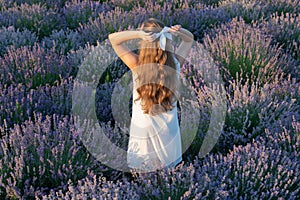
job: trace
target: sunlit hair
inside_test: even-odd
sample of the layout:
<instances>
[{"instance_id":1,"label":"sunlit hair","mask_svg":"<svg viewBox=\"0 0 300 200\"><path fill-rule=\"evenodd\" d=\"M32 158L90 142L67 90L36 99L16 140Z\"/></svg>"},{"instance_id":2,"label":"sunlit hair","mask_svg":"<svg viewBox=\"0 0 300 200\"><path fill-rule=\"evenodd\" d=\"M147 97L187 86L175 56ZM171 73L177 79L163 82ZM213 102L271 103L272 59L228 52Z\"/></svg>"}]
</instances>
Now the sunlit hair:
<instances>
[{"instance_id":1,"label":"sunlit hair","mask_svg":"<svg viewBox=\"0 0 300 200\"><path fill-rule=\"evenodd\" d=\"M138 98L134 101L141 100L141 105L144 113L154 115L174 109L174 103L176 99L174 94L177 94L178 86L178 82L176 72L176 67L174 59L174 53L168 51L168 46L170 45L170 41L167 38L167 47L165 52L160 48L159 41L159 37L153 42L141 41L140 46L138 62L138 67L134 70L137 75L138 86L137 88ZM141 29L146 32L152 32L156 33L161 31L165 25L157 19L150 18L141 25Z\"/></svg>"}]
</instances>

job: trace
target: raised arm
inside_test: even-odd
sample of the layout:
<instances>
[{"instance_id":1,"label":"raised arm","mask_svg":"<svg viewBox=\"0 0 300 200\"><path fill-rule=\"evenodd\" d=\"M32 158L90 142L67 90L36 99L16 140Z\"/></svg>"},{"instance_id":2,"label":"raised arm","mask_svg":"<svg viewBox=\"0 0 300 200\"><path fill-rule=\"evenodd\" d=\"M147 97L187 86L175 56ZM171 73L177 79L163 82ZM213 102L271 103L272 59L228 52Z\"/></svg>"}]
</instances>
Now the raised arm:
<instances>
[{"instance_id":1,"label":"raised arm","mask_svg":"<svg viewBox=\"0 0 300 200\"><path fill-rule=\"evenodd\" d=\"M182 39L181 43L178 48L177 47L175 54L176 52L177 58L178 58L181 65L182 65L190 50L193 44L194 40L194 36L191 32L186 29L182 28L181 25L174 25L176 26L171 26L170 31L171 32L178 36Z\"/></svg>"},{"instance_id":2,"label":"raised arm","mask_svg":"<svg viewBox=\"0 0 300 200\"><path fill-rule=\"evenodd\" d=\"M141 39L151 41L152 37L151 38L152 33L147 33L143 31L123 31L119 32L116 32L111 34L110 33L108 37L111 43L113 48L116 53L125 64L131 69L135 68L138 64L138 55L131 51L124 43L126 41L134 39Z\"/></svg>"}]
</instances>

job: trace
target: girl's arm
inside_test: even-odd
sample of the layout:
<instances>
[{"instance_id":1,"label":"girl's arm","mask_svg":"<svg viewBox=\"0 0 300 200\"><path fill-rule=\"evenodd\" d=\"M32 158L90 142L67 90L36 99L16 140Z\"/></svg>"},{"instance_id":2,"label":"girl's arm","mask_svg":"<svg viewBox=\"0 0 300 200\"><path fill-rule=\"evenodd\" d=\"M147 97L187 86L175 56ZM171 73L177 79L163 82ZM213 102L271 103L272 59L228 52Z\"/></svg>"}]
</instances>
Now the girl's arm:
<instances>
[{"instance_id":1,"label":"girl's arm","mask_svg":"<svg viewBox=\"0 0 300 200\"><path fill-rule=\"evenodd\" d=\"M147 33L143 31L122 31L120 32L116 32L111 34L110 33L108 37L111 43L113 48L116 53L125 64L131 69L135 68L137 66L138 62L138 55L131 51L124 43L126 41L134 39L142 39L148 41L152 41L153 37L151 37L152 33Z\"/></svg>"},{"instance_id":2,"label":"girl's arm","mask_svg":"<svg viewBox=\"0 0 300 200\"><path fill-rule=\"evenodd\" d=\"M181 25L175 25L170 28L170 32L172 33L172 32L176 35L180 37L182 40L181 44L179 46L176 50L176 52L175 52L178 58L181 65L182 65L190 50L193 44L194 40L194 36L191 32L186 29L182 28Z\"/></svg>"}]
</instances>

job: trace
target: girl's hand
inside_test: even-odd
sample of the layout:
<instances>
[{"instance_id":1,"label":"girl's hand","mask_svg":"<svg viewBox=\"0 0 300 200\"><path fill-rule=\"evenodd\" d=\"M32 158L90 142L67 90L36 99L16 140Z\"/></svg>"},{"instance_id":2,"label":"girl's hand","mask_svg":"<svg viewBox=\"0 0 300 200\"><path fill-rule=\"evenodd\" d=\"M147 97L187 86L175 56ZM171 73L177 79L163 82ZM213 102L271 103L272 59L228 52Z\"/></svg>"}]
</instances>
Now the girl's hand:
<instances>
[{"instance_id":1,"label":"girl's hand","mask_svg":"<svg viewBox=\"0 0 300 200\"><path fill-rule=\"evenodd\" d=\"M178 35L178 31L181 29L181 25L174 25L169 28L169 32L175 35L176 37Z\"/></svg>"},{"instance_id":2,"label":"girl's hand","mask_svg":"<svg viewBox=\"0 0 300 200\"><path fill-rule=\"evenodd\" d=\"M141 31L140 34L140 38L145 41L148 42L153 42L155 40L154 33L152 32L147 32Z\"/></svg>"}]
</instances>

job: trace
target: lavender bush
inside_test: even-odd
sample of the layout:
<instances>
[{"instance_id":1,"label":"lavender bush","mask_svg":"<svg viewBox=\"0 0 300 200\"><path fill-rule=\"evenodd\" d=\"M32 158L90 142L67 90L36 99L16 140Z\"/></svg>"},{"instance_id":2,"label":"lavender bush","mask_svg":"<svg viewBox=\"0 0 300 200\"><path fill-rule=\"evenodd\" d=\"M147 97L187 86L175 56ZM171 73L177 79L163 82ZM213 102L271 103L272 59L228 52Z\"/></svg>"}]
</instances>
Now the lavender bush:
<instances>
[{"instance_id":1,"label":"lavender bush","mask_svg":"<svg viewBox=\"0 0 300 200\"><path fill-rule=\"evenodd\" d=\"M107 180L106 176L98 176L92 172L89 171L89 175L85 178L77 181L76 185L70 181L67 186L68 190L65 192L61 190L55 191L51 190L49 195L45 195L40 199L52 199L60 197L66 199L99 199L103 198L104 199L139 199L139 196L132 187L130 187L132 183L128 182L124 182L118 181L116 184L112 181Z\"/></svg>"},{"instance_id":2,"label":"lavender bush","mask_svg":"<svg viewBox=\"0 0 300 200\"><path fill-rule=\"evenodd\" d=\"M35 33L30 32L32 31L27 30L21 31L17 29L17 31L13 26L7 27L9 28L4 27L0 29L0 56L3 56L6 52L7 54L7 49L11 46L15 47L13 48L18 48L24 46L32 46L35 44L34 43L38 42L38 39Z\"/></svg>"},{"instance_id":3,"label":"lavender bush","mask_svg":"<svg viewBox=\"0 0 300 200\"><path fill-rule=\"evenodd\" d=\"M250 24L253 21L260 21L268 18L271 14L276 12L281 13L295 13L299 12L299 5L300 5L299 1L295 0L284 0L270 1L264 0L260 1L256 0L244 0L240 1L232 0L224 0L219 2L219 7L223 8L228 12L231 17L231 18L238 17L242 17L245 21L245 22Z\"/></svg>"},{"instance_id":4,"label":"lavender bush","mask_svg":"<svg viewBox=\"0 0 300 200\"><path fill-rule=\"evenodd\" d=\"M1 11L8 8L10 5L11 4L13 3L10 1L5 0L1 0L0 3L0 9Z\"/></svg>"},{"instance_id":5,"label":"lavender bush","mask_svg":"<svg viewBox=\"0 0 300 200\"><path fill-rule=\"evenodd\" d=\"M246 24L242 18L234 18L230 23L223 25L205 36L204 43L205 47L211 52L214 59L221 67L225 78L225 82L236 79L244 81L250 80L250 86L252 82L257 79L260 85L274 80L283 72L294 71L295 65L292 58L288 55L283 53L281 49L276 45L271 45L272 41L271 38L263 34L259 29Z\"/></svg>"},{"instance_id":6,"label":"lavender bush","mask_svg":"<svg viewBox=\"0 0 300 200\"><path fill-rule=\"evenodd\" d=\"M12 1L9 2L13 2L15 4L20 5L26 3L30 5L36 4L40 4L39 3L46 6L48 8L54 8L52 9L63 7L66 2L68 2L68 0L59 0L61 1L53 0L16 0Z\"/></svg>"},{"instance_id":7,"label":"lavender bush","mask_svg":"<svg viewBox=\"0 0 300 200\"><path fill-rule=\"evenodd\" d=\"M10 128L14 126L14 124L20 124L24 121L34 117L34 113L40 113L44 115L51 115L55 114L62 115L70 115L71 109L71 102L72 98L71 94L73 89L72 79L71 77L68 79L62 79L55 82L55 85L52 86L48 84L39 87L35 89L28 90L27 86L19 84L17 87L12 86L6 87L1 88L0 99L1 104L0 123L1 127L5 125Z\"/></svg>"},{"instance_id":8,"label":"lavender bush","mask_svg":"<svg viewBox=\"0 0 300 200\"><path fill-rule=\"evenodd\" d=\"M202 42L203 38L205 34L208 30L221 24L227 22L229 22L230 18L229 16L224 9L217 7L218 8L210 7L205 7L201 9L195 8L188 8L179 12L176 11L174 14L174 20L172 21L167 21L167 24L181 24L188 29L194 34L195 39Z\"/></svg>"},{"instance_id":9,"label":"lavender bush","mask_svg":"<svg viewBox=\"0 0 300 200\"><path fill-rule=\"evenodd\" d=\"M299 85L294 78L280 82L276 82L271 84L266 84L261 88L256 87L254 85L243 85L240 83L230 85L233 92L233 96L228 95L228 110L223 132L216 147L219 152L226 152L231 149L233 145L244 145L259 137L265 137L264 129L270 129L274 132L279 125L287 127L289 129L292 127L293 117L299 121L300 117L298 111L300 106L295 102L299 102L298 89Z\"/></svg>"},{"instance_id":10,"label":"lavender bush","mask_svg":"<svg viewBox=\"0 0 300 200\"><path fill-rule=\"evenodd\" d=\"M67 55L72 50L77 50L84 45L79 34L75 29L75 31L68 29L64 30L62 29L58 31L56 30L52 31L51 35L43 38L42 43L47 49L51 49L54 48L56 53L60 54L61 55Z\"/></svg>"},{"instance_id":11,"label":"lavender bush","mask_svg":"<svg viewBox=\"0 0 300 200\"><path fill-rule=\"evenodd\" d=\"M300 2L296 0L280 0L276 1L267 1L270 5L270 6L272 13L296 13L294 14L299 13L300 9Z\"/></svg>"},{"instance_id":12,"label":"lavender bush","mask_svg":"<svg viewBox=\"0 0 300 200\"><path fill-rule=\"evenodd\" d=\"M0 59L1 71L1 85L6 85L4 84L11 85L24 84L28 88L35 88L41 85L52 84L61 77L64 78L70 75L72 71L72 67L67 65L66 58L57 54L54 48L50 49L46 49L37 43L36 43L31 47L26 47L28 46L17 48L11 47L7 50L8 52Z\"/></svg>"},{"instance_id":13,"label":"lavender bush","mask_svg":"<svg viewBox=\"0 0 300 200\"><path fill-rule=\"evenodd\" d=\"M27 29L31 31L36 33L39 38L50 35L53 29L59 29L63 27L60 23L62 17L54 10L47 9L45 5L37 4L30 5L25 3L18 6L16 6L3 10L0 15L0 26L8 27L9 26L13 26L17 29L24 30L22 29Z\"/></svg>"},{"instance_id":14,"label":"lavender bush","mask_svg":"<svg viewBox=\"0 0 300 200\"><path fill-rule=\"evenodd\" d=\"M277 13L275 13L271 15L269 20L264 22L262 28L265 33L272 35L274 39L274 43L278 43L282 45L284 49L288 51L293 57L299 61L300 58L299 54L300 42L300 14L286 13L282 13L280 14L276 12Z\"/></svg>"},{"instance_id":15,"label":"lavender bush","mask_svg":"<svg viewBox=\"0 0 300 200\"><path fill-rule=\"evenodd\" d=\"M219 155L210 158L210 162L201 164L201 166L211 166L204 168L199 168L199 170L205 171L205 178L198 182L197 186L191 187L187 193L188 197L194 197L198 199L213 198L230 199L243 198L247 199L276 198L285 198L296 199L299 194L299 189L297 185L299 169L295 164L297 161L298 152L294 151L293 156L289 157L291 153L280 149L267 147L262 139L263 143L258 141L249 143L245 146L235 146L232 151L225 156ZM203 186L201 183L207 184L209 189L203 190ZM299 138L294 140L298 140L296 145L295 143L293 148L298 148L299 144Z\"/></svg>"},{"instance_id":16,"label":"lavender bush","mask_svg":"<svg viewBox=\"0 0 300 200\"><path fill-rule=\"evenodd\" d=\"M63 8L63 14L66 21L66 26L71 29L76 29L80 24L84 24L88 22L89 18L90 19L94 20L98 15L98 13L105 12L110 10L110 6L106 3L102 3L94 1L88 0L81 1L75 0L73 0L69 2L66 2Z\"/></svg>"},{"instance_id":17,"label":"lavender bush","mask_svg":"<svg viewBox=\"0 0 300 200\"><path fill-rule=\"evenodd\" d=\"M156 1L152 0L148 0L144 1L140 0L130 0L126 1L122 0L113 0L109 2L115 7L119 7L125 10L129 11L135 8L140 7L145 7L150 4L153 6L157 6L162 7L167 4L170 9L181 8L185 7L183 6L188 6L188 7L195 3L195 1L193 0L184 1L168 0L169 1L160 0Z\"/></svg>"},{"instance_id":18,"label":"lavender bush","mask_svg":"<svg viewBox=\"0 0 300 200\"><path fill-rule=\"evenodd\" d=\"M95 45L97 41L102 41L106 39L107 39L109 33L119 30L119 27L122 27L123 29L128 28L128 25L133 25L137 26L138 24L142 22L142 19L138 18L136 14L132 12L129 14L118 7L115 8L115 9L107 12L99 13L99 15L94 21L90 18L88 23L84 24L79 27L79 32L82 36L83 40L85 43L89 43Z\"/></svg>"},{"instance_id":19,"label":"lavender bush","mask_svg":"<svg viewBox=\"0 0 300 200\"><path fill-rule=\"evenodd\" d=\"M32 198L39 195L43 192L55 188L64 188L68 180L75 181L85 177L88 170L93 169L99 172L108 170L107 168L98 164L85 150L80 141L72 125L72 118L57 115L49 116L44 116L38 113L33 119L26 121L21 125L17 125L12 129L5 131L4 127L0 128L1 132L7 132L2 139L1 143L0 166L1 166L0 175L1 198L8 197L13 198Z\"/></svg>"},{"instance_id":20,"label":"lavender bush","mask_svg":"<svg viewBox=\"0 0 300 200\"><path fill-rule=\"evenodd\" d=\"M232 0L224 0L220 2L219 3L219 7L224 8L229 14L231 18L238 17L238 16L243 18L246 22L246 23L250 23L254 21L258 20L267 16L264 15L268 14L268 5L265 1L247 0L238 1Z\"/></svg>"}]
</instances>

